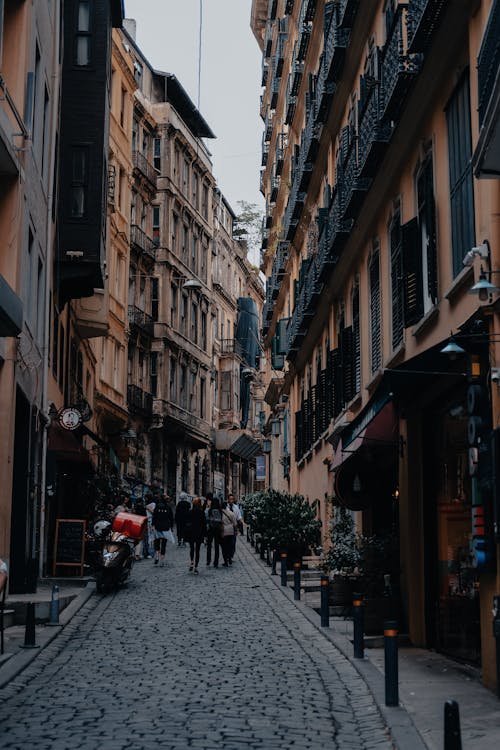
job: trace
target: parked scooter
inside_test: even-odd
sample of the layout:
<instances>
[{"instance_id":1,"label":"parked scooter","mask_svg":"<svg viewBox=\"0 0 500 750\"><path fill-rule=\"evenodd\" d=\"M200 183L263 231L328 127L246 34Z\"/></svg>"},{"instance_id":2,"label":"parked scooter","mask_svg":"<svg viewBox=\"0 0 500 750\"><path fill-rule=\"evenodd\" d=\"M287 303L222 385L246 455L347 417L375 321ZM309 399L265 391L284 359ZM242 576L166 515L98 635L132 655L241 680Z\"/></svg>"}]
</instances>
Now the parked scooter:
<instances>
[{"instance_id":1,"label":"parked scooter","mask_svg":"<svg viewBox=\"0 0 500 750\"><path fill-rule=\"evenodd\" d=\"M119 513L115 518L112 525L109 521L98 521L94 526L94 536L102 545L98 555L95 567L96 590L100 593L108 593L127 582L135 560L135 547L137 543L144 535L146 528L146 518L127 513Z\"/></svg>"}]
</instances>

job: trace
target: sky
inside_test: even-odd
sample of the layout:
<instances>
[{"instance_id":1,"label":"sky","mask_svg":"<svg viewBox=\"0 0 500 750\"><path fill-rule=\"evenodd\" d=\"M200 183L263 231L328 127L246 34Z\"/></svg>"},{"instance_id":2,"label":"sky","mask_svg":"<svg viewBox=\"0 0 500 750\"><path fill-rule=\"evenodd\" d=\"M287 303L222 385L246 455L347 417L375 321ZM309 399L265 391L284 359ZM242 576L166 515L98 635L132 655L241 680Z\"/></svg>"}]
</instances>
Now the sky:
<instances>
[{"instance_id":1,"label":"sky","mask_svg":"<svg viewBox=\"0 0 500 750\"><path fill-rule=\"evenodd\" d=\"M217 138L204 141L213 157L213 171L219 187L235 212L239 210L238 201L243 200L257 205L261 212L264 208L264 200L259 189L262 132L263 126L259 113L261 88L261 52L250 28L251 0L202 0L202 29L200 111ZM125 0L126 17L135 19L137 23L136 42L153 68L175 74L195 104L198 105L198 55L200 32L200 0Z\"/></svg>"}]
</instances>

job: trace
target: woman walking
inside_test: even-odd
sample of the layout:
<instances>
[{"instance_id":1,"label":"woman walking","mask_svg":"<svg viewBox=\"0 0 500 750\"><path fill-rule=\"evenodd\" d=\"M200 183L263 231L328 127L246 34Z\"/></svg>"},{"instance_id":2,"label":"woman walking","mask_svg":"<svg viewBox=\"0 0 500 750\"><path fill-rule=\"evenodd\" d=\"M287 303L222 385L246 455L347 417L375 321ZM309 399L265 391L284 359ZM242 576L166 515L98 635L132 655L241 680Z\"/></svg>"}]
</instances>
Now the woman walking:
<instances>
[{"instance_id":1,"label":"woman walking","mask_svg":"<svg viewBox=\"0 0 500 750\"><path fill-rule=\"evenodd\" d=\"M154 533L154 551L155 549L154 565L160 564L160 568L164 566L167 539L172 538L172 534L171 530L173 526L174 520L172 510L164 498L160 498L156 504L152 516L152 525Z\"/></svg>"},{"instance_id":2,"label":"woman walking","mask_svg":"<svg viewBox=\"0 0 500 750\"><path fill-rule=\"evenodd\" d=\"M222 529L222 539L221 543L223 559L224 559L223 566L227 567L232 564L233 545L233 541L237 531L237 522L235 514L229 509L226 502L223 502L221 507L222 509L222 520L223 524Z\"/></svg>"},{"instance_id":3,"label":"woman walking","mask_svg":"<svg viewBox=\"0 0 500 750\"><path fill-rule=\"evenodd\" d=\"M185 532L188 537L190 548L190 564L189 571L198 574L198 567L201 545L206 535L207 530L206 517L202 507L202 501L200 497L195 497L192 503L192 507L187 516L185 528Z\"/></svg>"}]
</instances>

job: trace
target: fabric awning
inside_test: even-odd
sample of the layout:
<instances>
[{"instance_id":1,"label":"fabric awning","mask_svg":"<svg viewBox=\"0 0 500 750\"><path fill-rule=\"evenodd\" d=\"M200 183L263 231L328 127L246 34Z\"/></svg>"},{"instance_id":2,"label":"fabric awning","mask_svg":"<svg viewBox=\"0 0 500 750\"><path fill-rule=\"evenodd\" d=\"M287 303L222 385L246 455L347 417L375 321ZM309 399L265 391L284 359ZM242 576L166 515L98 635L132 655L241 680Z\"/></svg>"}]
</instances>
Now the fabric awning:
<instances>
[{"instance_id":1,"label":"fabric awning","mask_svg":"<svg viewBox=\"0 0 500 750\"><path fill-rule=\"evenodd\" d=\"M261 451L260 444L259 442L247 435L242 434L231 446L230 452L247 460L252 458Z\"/></svg>"},{"instance_id":2,"label":"fabric awning","mask_svg":"<svg viewBox=\"0 0 500 750\"><path fill-rule=\"evenodd\" d=\"M77 438L71 431L67 430L54 422L49 428L48 433L48 440L47 449L52 452L61 460L83 463L89 462L89 453L79 442Z\"/></svg>"},{"instance_id":3,"label":"fabric awning","mask_svg":"<svg viewBox=\"0 0 500 750\"><path fill-rule=\"evenodd\" d=\"M382 399L369 405L356 420L351 423L343 432L330 469L336 469L345 461L354 454L362 447L393 447L397 445L398 433L398 422L394 402L389 394Z\"/></svg>"}]
</instances>

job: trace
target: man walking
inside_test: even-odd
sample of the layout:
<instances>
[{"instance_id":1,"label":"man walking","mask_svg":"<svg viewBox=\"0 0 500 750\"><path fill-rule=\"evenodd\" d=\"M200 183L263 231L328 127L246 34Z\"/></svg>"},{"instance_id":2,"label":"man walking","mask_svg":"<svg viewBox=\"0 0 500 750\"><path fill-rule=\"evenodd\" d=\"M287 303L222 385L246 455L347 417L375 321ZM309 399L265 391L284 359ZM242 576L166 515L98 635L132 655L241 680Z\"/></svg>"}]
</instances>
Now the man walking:
<instances>
[{"instance_id":1,"label":"man walking","mask_svg":"<svg viewBox=\"0 0 500 750\"><path fill-rule=\"evenodd\" d=\"M175 520L177 535L178 546L186 546L186 542L184 536L184 531L188 515L191 508L191 504L189 501L187 493L181 490L179 497L179 500L176 506L175 513Z\"/></svg>"},{"instance_id":2,"label":"man walking","mask_svg":"<svg viewBox=\"0 0 500 750\"><path fill-rule=\"evenodd\" d=\"M234 494L228 494L228 509L234 514L236 521L237 527L234 534L232 541L231 552L231 561L233 558L235 553L236 541L238 530L242 533L242 514L240 509L238 505L235 501L235 497Z\"/></svg>"}]
</instances>

